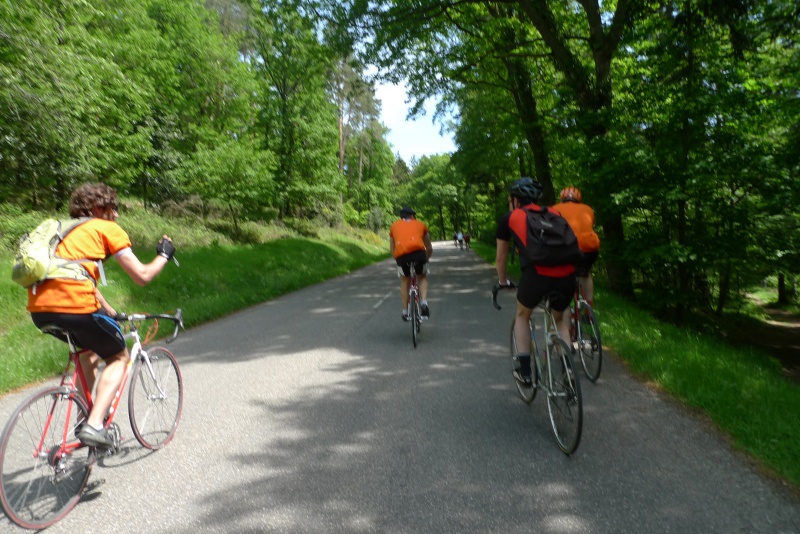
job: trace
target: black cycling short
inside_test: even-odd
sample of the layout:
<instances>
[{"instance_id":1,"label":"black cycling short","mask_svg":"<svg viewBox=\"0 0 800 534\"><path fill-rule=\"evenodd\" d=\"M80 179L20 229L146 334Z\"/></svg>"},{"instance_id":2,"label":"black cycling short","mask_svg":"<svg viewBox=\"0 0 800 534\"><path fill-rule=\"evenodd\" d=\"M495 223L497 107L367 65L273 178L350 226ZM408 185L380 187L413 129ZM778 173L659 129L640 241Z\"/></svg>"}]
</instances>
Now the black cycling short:
<instances>
[{"instance_id":1,"label":"black cycling short","mask_svg":"<svg viewBox=\"0 0 800 534\"><path fill-rule=\"evenodd\" d=\"M426 250L423 249L412 252L396 258L397 265L401 267L403 272L403 275L407 277L410 276L410 268L409 264L413 262L415 271L418 275L425 274L424 267L428 260Z\"/></svg>"},{"instance_id":2,"label":"black cycling short","mask_svg":"<svg viewBox=\"0 0 800 534\"><path fill-rule=\"evenodd\" d=\"M104 359L111 357L123 351L126 347L124 336L118 323L101 309L91 314L74 314L43 312L30 313L34 324L39 328L49 324L54 324L67 331L71 334L74 342L79 348L91 350ZM66 337L59 335L52 334L56 337L66 342Z\"/></svg>"},{"instance_id":3,"label":"black cycling short","mask_svg":"<svg viewBox=\"0 0 800 534\"><path fill-rule=\"evenodd\" d=\"M551 299L551 306L554 311L563 312L571 304L577 285L577 280L575 274L559 278L545 276L538 274L534 267L523 269L517 292L517 299L523 306L533 309L547 296L553 293L558 295Z\"/></svg>"},{"instance_id":4,"label":"black cycling short","mask_svg":"<svg viewBox=\"0 0 800 534\"><path fill-rule=\"evenodd\" d=\"M587 277L590 275L591 269L593 265L597 259L599 255L599 251L595 251L593 252L583 253L583 259L575 265L576 275L580 277Z\"/></svg>"}]
</instances>

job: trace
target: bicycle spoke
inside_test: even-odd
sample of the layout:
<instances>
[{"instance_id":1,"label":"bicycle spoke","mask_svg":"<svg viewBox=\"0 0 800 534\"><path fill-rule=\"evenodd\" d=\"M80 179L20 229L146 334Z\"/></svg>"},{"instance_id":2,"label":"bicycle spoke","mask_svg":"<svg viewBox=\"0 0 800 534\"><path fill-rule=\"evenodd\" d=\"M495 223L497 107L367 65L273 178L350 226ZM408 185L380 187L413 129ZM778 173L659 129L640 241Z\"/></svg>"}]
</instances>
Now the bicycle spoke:
<instances>
[{"instance_id":1,"label":"bicycle spoke","mask_svg":"<svg viewBox=\"0 0 800 534\"><path fill-rule=\"evenodd\" d=\"M128 402L130 422L136 439L146 448L157 449L166 445L172 438L176 430L182 412L183 390L182 377L176 360L168 350L161 347L148 350L149 361L140 358L132 375Z\"/></svg>"}]
</instances>

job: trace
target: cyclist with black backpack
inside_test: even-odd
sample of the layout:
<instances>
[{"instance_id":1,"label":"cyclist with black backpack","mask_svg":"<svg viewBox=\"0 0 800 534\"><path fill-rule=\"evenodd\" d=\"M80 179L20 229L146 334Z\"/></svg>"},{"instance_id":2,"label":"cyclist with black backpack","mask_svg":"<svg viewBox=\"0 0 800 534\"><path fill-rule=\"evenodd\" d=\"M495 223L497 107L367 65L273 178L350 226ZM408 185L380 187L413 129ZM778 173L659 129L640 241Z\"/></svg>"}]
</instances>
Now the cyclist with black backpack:
<instances>
[{"instance_id":1,"label":"cyclist with black backpack","mask_svg":"<svg viewBox=\"0 0 800 534\"><path fill-rule=\"evenodd\" d=\"M541 207L535 203L540 199L543 191L540 183L528 177L522 177L509 186L509 206L511 210L499 220L496 235L497 248L496 255L496 271L501 286L512 287L512 283L507 278L506 263L510 246L516 246L520 252L520 265L522 272L517 291L517 308L515 320L515 339L525 339L530 336L529 321L533 309L548 295L555 294L550 300L560 337L569 344L570 337L568 320L564 312L569 306L576 288L575 255L580 256L576 238L568 224L557 211ZM530 353L522 353L518 355L519 369L514 369L514 379L527 386L532 385ZM548 241L535 232L537 219L546 219L546 226L555 227L564 234Z\"/></svg>"}]
</instances>

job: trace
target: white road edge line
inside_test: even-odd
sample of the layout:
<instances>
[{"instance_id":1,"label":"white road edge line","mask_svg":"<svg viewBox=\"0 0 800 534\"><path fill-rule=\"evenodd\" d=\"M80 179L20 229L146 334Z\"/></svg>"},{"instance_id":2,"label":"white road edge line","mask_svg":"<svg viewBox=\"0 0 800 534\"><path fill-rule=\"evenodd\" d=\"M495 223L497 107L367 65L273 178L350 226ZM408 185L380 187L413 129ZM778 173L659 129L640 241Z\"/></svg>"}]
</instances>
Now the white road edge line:
<instances>
[{"instance_id":1,"label":"white road edge line","mask_svg":"<svg viewBox=\"0 0 800 534\"><path fill-rule=\"evenodd\" d=\"M373 306L373 309L377 309L380 305L381 306L384 301L390 297L392 293L390 293L392 292L388 293L380 300Z\"/></svg>"}]
</instances>

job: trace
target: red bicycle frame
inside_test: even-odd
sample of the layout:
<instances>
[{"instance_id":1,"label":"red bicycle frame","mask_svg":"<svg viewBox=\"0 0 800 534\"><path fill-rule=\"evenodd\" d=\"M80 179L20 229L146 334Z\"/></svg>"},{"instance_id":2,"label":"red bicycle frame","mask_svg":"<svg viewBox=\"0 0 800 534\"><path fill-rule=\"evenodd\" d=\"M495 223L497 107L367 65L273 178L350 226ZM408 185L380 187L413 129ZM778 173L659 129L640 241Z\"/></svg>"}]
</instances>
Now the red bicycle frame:
<instances>
[{"instance_id":1,"label":"red bicycle frame","mask_svg":"<svg viewBox=\"0 0 800 534\"><path fill-rule=\"evenodd\" d=\"M73 397L79 392L79 386L89 414L94 406L93 398L89 390L85 372L80 362L80 357L92 351L86 349L78 350L67 332L67 339L70 349L69 359L61 378L60 387L64 389L64 393ZM122 396L122 392L127 381L130 368L132 364L132 359L127 364L120 386L117 390L109 411L109 415L104 422L104 427L108 428L112 423ZM62 445L59 455L69 454L86 446L79 441L67 442L67 436L70 428L64 427L61 441ZM47 418L40 440L34 453L34 457L38 457L44 446L44 442L53 418L56 403L53 403ZM66 421L70 421L73 404L69 402Z\"/></svg>"}]
</instances>

